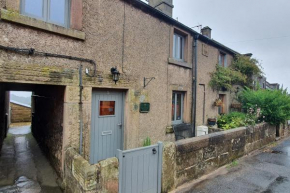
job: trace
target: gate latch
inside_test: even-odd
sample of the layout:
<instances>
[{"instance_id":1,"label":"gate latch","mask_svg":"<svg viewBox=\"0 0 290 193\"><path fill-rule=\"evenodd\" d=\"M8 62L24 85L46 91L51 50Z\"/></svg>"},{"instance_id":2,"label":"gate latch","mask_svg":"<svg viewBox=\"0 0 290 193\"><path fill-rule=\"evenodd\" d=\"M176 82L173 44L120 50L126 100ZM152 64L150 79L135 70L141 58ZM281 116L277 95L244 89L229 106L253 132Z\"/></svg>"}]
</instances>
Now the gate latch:
<instances>
[{"instance_id":1,"label":"gate latch","mask_svg":"<svg viewBox=\"0 0 290 193\"><path fill-rule=\"evenodd\" d=\"M154 155L155 153L156 155L157 151L154 147L152 151Z\"/></svg>"}]
</instances>

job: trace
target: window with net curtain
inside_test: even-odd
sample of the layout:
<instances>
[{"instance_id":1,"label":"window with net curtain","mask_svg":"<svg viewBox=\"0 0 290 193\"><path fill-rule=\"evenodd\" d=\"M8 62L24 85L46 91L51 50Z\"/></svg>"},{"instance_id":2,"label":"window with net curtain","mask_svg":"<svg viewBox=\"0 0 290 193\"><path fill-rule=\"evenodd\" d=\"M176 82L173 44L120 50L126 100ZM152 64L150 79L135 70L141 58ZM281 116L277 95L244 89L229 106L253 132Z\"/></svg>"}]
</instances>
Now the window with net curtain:
<instances>
[{"instance_id":1,"label":"window with net curtain","mask_svg":"<svg viewBox=\"0 0 290 193\"><path fill-rule=\"evenodd\" d=\"M64 27L68 28L69 26L69 8L70 0L21 0L21 14L34 18L45 21L46 22L58 25Z\"/></svg>"},{"instance_id":2,"label":"window with net curtain","mask_svg":"<svg viewBox=\"0 0 290 193\"><path fill-rule=\"evenodd\" d=\"M184 93L178 92L173 92L172 97L172 124L179 124L183 123L183 107Z\"/></svg>"}]
</instances>

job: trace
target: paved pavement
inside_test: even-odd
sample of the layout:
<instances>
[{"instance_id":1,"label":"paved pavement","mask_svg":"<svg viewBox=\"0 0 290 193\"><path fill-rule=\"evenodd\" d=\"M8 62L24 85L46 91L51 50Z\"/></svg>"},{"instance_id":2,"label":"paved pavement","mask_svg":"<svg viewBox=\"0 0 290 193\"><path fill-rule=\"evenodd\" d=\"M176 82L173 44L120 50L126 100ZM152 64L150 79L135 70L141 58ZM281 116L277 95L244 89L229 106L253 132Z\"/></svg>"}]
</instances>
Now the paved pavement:
<instances>
[{"instance_id":1,"label":"paved pavement","mask_svg":"<svg viewBox=\"0 0 290 193\"><path fill-rule=\"evenodd\" d=\"M61 190L58 186L56 182L57 176L55 172L41 151L30 131L30 126L24 126L20 127L9 128L9 133L7 137L4 142L1 153L0 160L0 193L16 192L39 193L37 192L48 193L61 193Z\"/></svg>"},{"instance_id":2,"label":"paved pavement","mask_svg":"<svg viewBox=\"0 0 290 193\"><path fill-rule=\"evenodd\" d=\"M255 152L251 155L242 158L228 166L223 167L212 173L200 179L185 185L174 192L183 193L248 193L290 193L290 138L278 144L272 144L273 148L269 147Z\"/></svg>"}]
</instances>

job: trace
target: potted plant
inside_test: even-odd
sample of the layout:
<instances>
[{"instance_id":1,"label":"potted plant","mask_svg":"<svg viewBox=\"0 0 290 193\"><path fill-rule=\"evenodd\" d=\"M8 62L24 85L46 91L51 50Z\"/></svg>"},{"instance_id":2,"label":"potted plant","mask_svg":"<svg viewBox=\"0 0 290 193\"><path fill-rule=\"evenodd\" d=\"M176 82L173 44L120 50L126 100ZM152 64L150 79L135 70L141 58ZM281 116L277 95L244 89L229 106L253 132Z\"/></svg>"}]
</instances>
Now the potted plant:
<instances>
[{"instance_id":1,"label":"potted plant","mask_svg":"<svg viewBox=\"0 0 290 193\"><path fill-rule=\"evenodd\" d=\"M209 126L213 126L216 125L217 120L215 119L217 118L208 118L208 124Z\"/></svg>"},{"instance_id":2,"label":"potted plant","mask_svg":"<svg viewBox=\"0 0 290 193\"><path fill-rule=\"evenodd\" d=\"M216 99L214 103L215 106L222 106L223 103L221 99Z\"/></svg>"}]
</instances>

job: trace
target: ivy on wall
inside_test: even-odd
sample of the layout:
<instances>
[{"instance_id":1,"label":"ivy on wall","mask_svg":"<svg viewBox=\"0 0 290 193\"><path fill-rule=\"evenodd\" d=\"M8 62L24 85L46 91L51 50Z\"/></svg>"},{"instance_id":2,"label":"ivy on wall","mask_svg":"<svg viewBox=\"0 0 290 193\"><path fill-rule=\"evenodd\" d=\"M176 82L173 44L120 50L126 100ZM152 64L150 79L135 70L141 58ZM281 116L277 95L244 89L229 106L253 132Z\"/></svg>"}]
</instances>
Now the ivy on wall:
<instances>
[{"instance_id":1,"label":"ivy on wall","mask_svg":"<svg viewBox=\"0 0 290 193\"><path fill-rule=\"evenodd\" d=\"M232 90L232 86L236 84L237 84L251 88L253 88L253 77L256 76L261 75L262 73L261 67L257 60L252 58L247 57L247 56L240 55L235 57L235 59L232 64L228 67L223 67L217 64L216 66L216 70L214 72L210 73L211 79L209 83L210 87L211 87L215 90Z\"/></svg>"}]
</instances>

